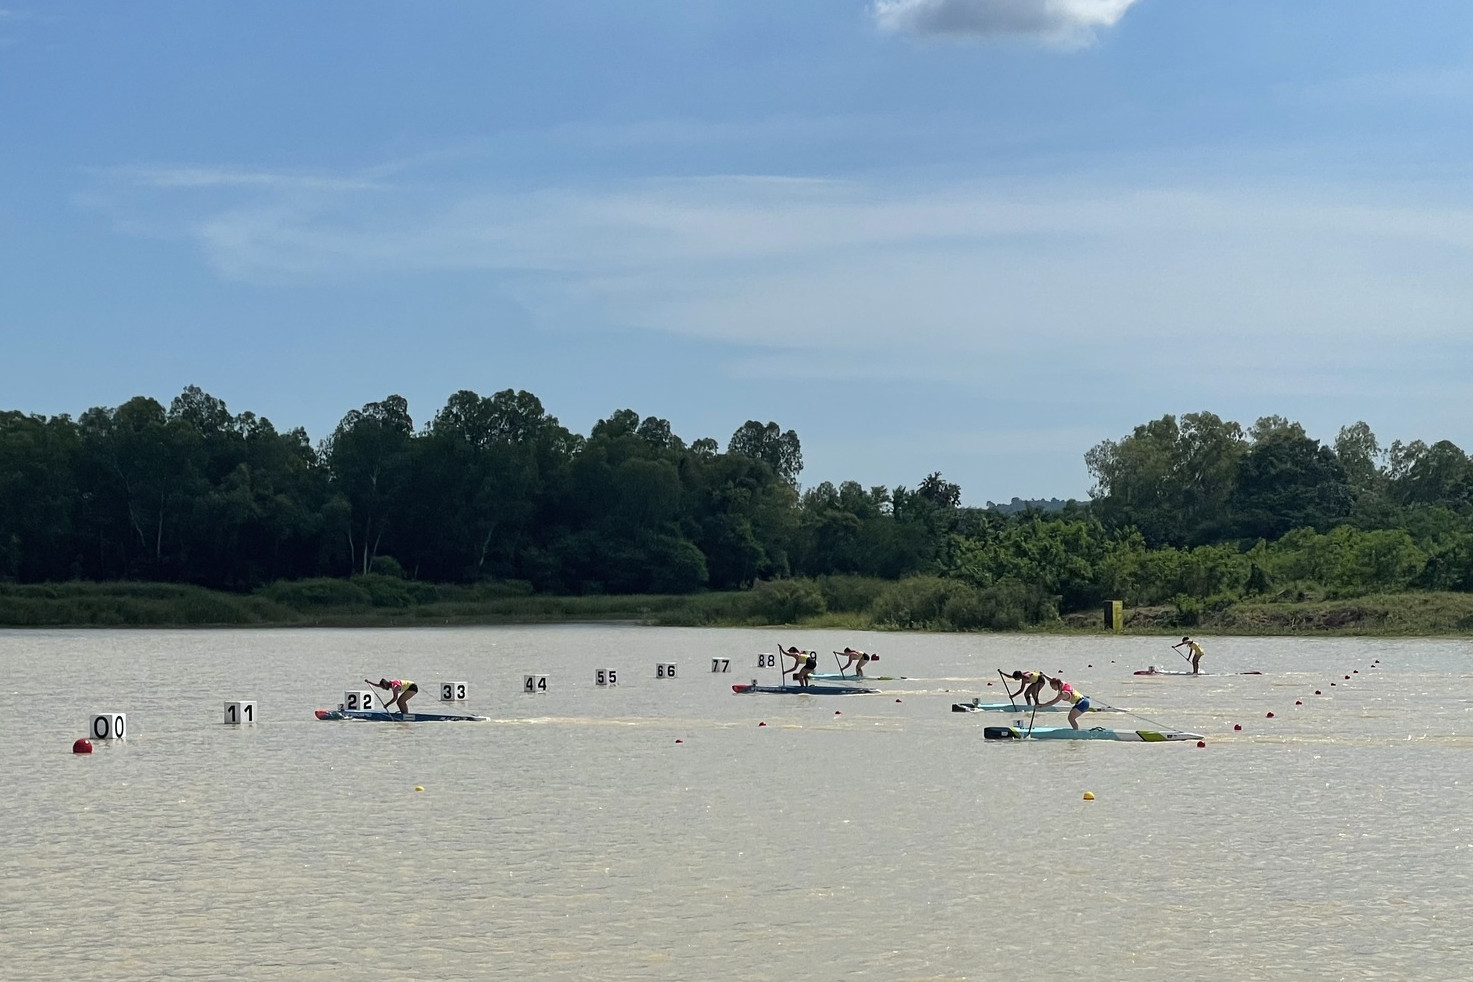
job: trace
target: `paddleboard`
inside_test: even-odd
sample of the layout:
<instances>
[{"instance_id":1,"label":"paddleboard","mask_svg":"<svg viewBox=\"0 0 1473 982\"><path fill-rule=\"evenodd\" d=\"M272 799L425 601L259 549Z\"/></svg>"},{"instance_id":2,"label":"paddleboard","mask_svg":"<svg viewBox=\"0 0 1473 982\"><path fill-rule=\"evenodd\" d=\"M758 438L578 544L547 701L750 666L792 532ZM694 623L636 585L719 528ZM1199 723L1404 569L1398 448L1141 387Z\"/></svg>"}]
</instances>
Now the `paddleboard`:
<instances>
[{"instance_id":1,"label":"paddleboard","mask_svg":"<svg viewBox=\"0 0 1473 982\"><path fill-rule=\"evenodd\" d=\"M1153 743L1162 742L1197 741L1205 739L1202 735L1178 731L1132 730L1114 730L1103 727L1082 728L1077 730L1070 727L1029 727L1013 725L1009 726L989 726L984 728L984 739L989 740L1098 740Z\"/></svg>"},{"instance_id":2,"label":"paddleboard","mask_svg":"<svg viewBox=\"0 0 1473 982\"><path fill-rule=\"evenodd\" d=\"M489 717L473 715L454 715L419 713L409 713L405 714L380 710L317 709L314 713L319 720L331 721L344 720L374 722L402 722L406 723L448 721L479 722L489 721Z\"/></svg>"}]
</instances>

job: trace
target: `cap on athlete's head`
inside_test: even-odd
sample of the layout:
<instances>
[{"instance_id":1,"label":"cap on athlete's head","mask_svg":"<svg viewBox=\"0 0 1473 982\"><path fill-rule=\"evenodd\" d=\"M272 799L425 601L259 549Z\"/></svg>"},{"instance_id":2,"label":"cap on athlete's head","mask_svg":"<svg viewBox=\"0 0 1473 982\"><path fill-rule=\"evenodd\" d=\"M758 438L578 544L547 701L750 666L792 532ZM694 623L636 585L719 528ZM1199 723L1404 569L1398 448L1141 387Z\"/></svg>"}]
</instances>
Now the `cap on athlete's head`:
<instances>
[{"instance_id":1,"label":"cap on athlete's head","mask_svg":"<svg viewBox=\"0 0 1473 982\"><path fill-rule=\"evenodd\" d=\"M381 677L379 685L380 687L384 687L386 688L391 686L391 683L385 678Z\"/></svg>"},{"instance_id":2,"label":"cap on athlete's head","mask_svg":"<svg viewBox=\"0 0 1473 982\"><path fill-rule=\"evenodd\" d=\"M1014 670L1011 675L1012 678L1016 680L1020 680L1023 678L1023 674L1021 670Z\"/></svg>"},{"instance_id":3,"label":"cap on athlete's head","mask_svg":"<svg viewBox=\"0 0 1473 982\"><path fill-rule=\"evenodd\" d=\"M1181 641L1181 643L1185 643L1189 642L1190 638L1186 636L1184 636Z\"/></svg>"}]
</instances>

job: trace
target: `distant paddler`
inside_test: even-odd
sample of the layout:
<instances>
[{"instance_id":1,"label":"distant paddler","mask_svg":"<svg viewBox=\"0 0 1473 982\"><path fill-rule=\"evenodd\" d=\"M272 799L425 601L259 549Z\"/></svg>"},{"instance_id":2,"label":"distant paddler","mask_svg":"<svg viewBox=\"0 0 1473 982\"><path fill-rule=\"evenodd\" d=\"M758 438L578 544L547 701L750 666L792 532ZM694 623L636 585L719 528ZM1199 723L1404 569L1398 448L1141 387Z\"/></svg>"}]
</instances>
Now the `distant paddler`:
<instances>
[{"instance_id":1,"label":"distant paddler","mask_svg":"<svg viewBox=\"0 0 1473 982\"><path fill-rule=\"evenodd\" d=\"M1048 702L1037 704L1040 709L1053 705L1061 701L1071 704L1068 720L1073 729L1079 730L1078 718L1091 708L1090 697L1077 692L1071 685L1060 678L1049 678L1048 682L1055 691L1055 695Z\"/></svg>"},{"instance_id":2,"label":"distant paddler","mask_svg":"<svg viewBox=\"0 0 1473 982\"><path fill-rule=\"evenodd\" d=\"M1020 682L1019 689L1015 692L1005 687L1010 699L1022 696L1026 704L1037 705L1044 684L1049 678L1040 671L1028 671L1016 670L1011 673L1011 678Z\"/></svg>"},{"instance_id":3,"label":"distant paddler","mask_svg":"<svg viewBox=\"0 0 1473 982\"><path fill-rule=\"evenodd\" d=\"M386 711L397 704L399 714L407 714L408 701L419 692L419 687L412 680L404 679L389 680L382 677L377 683L365 679L366 684L384 690L390 694L384 701Z\"/></svg>"},{"instance_id":4,"label":"distant paddler","mask_svg":"<svg viewBox=\"0 0 1473 982\"><path fill-rule=\"evenodd\" d=\"M878 660L879 655L866 653L848 646L841 652L836 653L847 659L844 665L840 666L840 674L845 673L850 667L854 667L854 673L856 677L863 677L863 667L870 662Z\"/></svg>"},{"instance_id":5,"label":"distant paddler","mask_svg":"<svg viewBox=\"0 0 1473 982\"><path fill-rule=\"evenodd\" d=\"M1175 649L1179 649L1183 646L1187 646L1191 661L1193 674L1200 674L1199 663L1204 653L1202 648L1198 642L1189 637L1183 637L1180 643L1171 646Z\"/></svg>"}]
</instances>

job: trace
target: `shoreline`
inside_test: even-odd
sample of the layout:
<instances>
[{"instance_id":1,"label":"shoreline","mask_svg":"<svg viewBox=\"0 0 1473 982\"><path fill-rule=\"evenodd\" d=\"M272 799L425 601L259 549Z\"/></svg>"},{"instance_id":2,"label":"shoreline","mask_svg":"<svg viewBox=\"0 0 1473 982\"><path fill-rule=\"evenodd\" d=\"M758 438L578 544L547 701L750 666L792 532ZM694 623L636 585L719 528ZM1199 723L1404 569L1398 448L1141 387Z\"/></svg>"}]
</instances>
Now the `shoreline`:
<instances>
[{"instance_id":1,"label":"shoreline","mask_svg":"<svg viewBox=\"0 0 1473 982\"><path fill-rule=\"evenodd\" d=\"M752 605L752 591L682 595L506 596L439 598L379 605L326 603L293 604L270 598L270 588L250 594L234 594L174 584L124 582L24 585L0 584L0 629L149 629L453 627L596 623L678 627L771 628L889 632L1074 635L1115 635L1104 628L1102 611L1073 612L1049 622L1005 630L954 631L923 625L898 626L876 621L867 610L835 611L783 621L760 613ZM1343 637L1473 637L1473 594L1413 592L1338 599L1308 599L1284 602L1242 601L1213 610L1184 612L1177 606L1126 608L1123 636L1162 637L1177 635Z\"/></svg>"}]
</instances>

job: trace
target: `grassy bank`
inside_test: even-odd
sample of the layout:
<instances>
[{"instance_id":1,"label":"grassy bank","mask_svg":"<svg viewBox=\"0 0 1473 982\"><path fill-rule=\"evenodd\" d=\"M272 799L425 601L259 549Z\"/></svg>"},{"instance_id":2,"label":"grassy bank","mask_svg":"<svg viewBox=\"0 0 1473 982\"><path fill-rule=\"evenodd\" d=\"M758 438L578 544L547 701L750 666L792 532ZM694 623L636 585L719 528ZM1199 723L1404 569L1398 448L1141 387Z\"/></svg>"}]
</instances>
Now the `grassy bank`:
<instances>
[{"instance_id":1,"label":"grassy bank","mask_svg":"<svg viewBox=\"0 0 1473 982\"><path fill-rule=\"evenodd\" d=\"M131 583L0 584L0 627L392 626L559 623L587 621L623 621L670 626L757 626L794 624L813 629L882 630L955 630L962 613L971 617L970 629L1092 633L1104 631L1101 612L1022 617L1014 608L978 609L979 598L961 595L948 583L921 578L897 584L840 577L817 581L781 581L752 591L671 596L537 596L516 585L437 586L371 575L350 580L313 580L276 584L246 595L171 584ZM1304 602L1240 602L1209 610L1155 607L1126 610L1127 634L1203 633L1247 635L1351 635L1418 636L1473 634L1473 595L1458 593L1407 593Z\"/></svg>"},{"instance_id":2,"label":"grassy bank","mask_svg":"<svg viewBox=\"0 0 1473 982\"><path fill-rule=\"evenodd\" d=\"M748 624L743 594L709 594L685 596L585 596L478 595L473 591L433 588L408 597L389 596L348 581L309 581L305 584L282 584L251 594L224 593L190 586L150 583L75 583L21 586L0 584L0 627L380 626L626 621L678 625Z\"/></svg>"}]
</instances>

